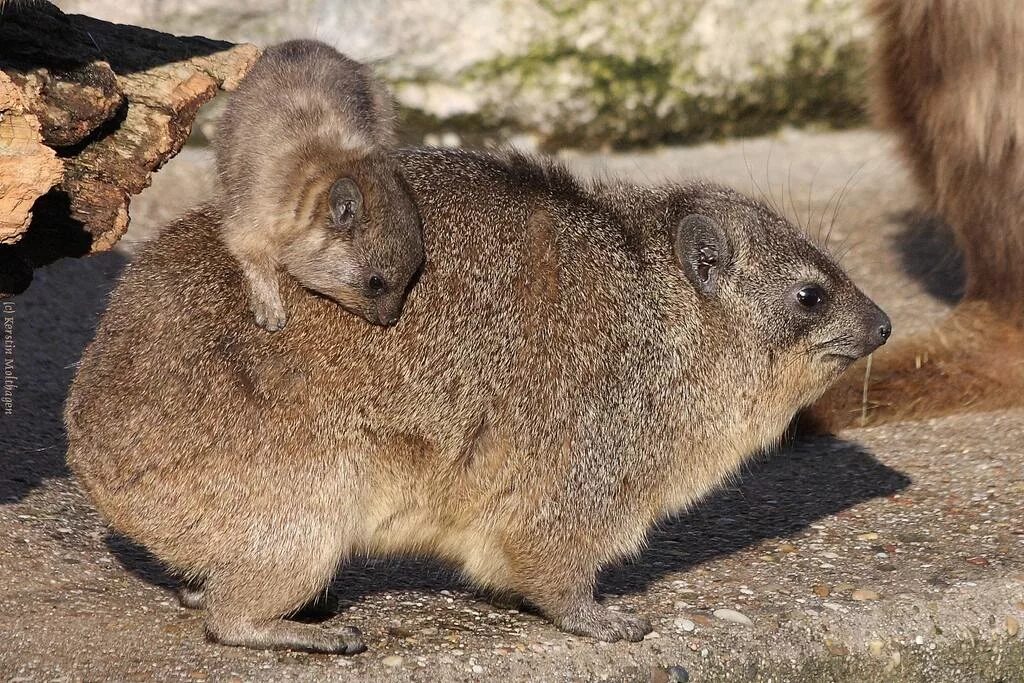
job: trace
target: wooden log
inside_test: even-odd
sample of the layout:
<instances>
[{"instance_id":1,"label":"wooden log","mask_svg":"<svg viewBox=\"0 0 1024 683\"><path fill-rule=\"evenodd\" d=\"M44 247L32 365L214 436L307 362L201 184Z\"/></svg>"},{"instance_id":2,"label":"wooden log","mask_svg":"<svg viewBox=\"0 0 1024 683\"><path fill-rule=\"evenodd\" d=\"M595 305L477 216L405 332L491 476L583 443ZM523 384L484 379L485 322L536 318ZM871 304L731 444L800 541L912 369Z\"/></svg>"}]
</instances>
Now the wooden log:
<instances>
[{"instance_id":1,"label":"wooden log","mask_svg":"<svg viewBox=\"0 0 1024 683\"><path fill-rule=\"evenodd\" d=\"M8 4L0 12L0 296L19 292L30 283L32 269L64 256L79 256L111 248L128 228L130 197L149 185L151 174L179 151L189 135L198 109L221 89L232 90L258 58L258 48L247 44L238 45L199 37L180 37L139 27L111 23L80 15L66 15L48 2Z\"/></svg>"}]
</instances>

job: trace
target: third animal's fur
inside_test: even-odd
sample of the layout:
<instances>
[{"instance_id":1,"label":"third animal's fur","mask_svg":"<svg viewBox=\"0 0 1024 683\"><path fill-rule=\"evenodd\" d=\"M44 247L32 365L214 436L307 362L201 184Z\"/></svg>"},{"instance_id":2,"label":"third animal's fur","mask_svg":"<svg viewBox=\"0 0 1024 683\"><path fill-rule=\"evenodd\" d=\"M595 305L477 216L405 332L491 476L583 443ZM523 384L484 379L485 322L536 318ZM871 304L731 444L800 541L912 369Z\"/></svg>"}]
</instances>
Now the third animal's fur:
<instances>
[{"instance_id":1,"label":"third animal's fur","mask_svg":"<svg viewBox=\"0 0 1024 683\"><path fill-rule=\"evenodd\" d=\"M878 29L874 62L873 105L876 121L896 132L917 180L938 211L954 228L965 257L966 283L965 300L986 302L1002 317L1024 325L1024 7L1018 2L999 0L872 0L871 7Z\"/></svg>"},{"instance_id":2,"label":"third animal's fur","mask_svg":"<svg viewBox=\"0 0 1024 683\"><path fill-rule=\"evenodd\" d=\"M418 215L393 159L395 113L390 94L368 66L348 58L324 43L299 39L268 48L234 94L220 122L215 142L221 209L226 218L220 232L229 251L241 264L256 321L270 331L284 326L287 315L279 291L279 271L287 272L308 288L333 299L347 309L371 322L388 325L398 319L408 286L423 262L424 254Z\"/></svg>"}]
</instances>

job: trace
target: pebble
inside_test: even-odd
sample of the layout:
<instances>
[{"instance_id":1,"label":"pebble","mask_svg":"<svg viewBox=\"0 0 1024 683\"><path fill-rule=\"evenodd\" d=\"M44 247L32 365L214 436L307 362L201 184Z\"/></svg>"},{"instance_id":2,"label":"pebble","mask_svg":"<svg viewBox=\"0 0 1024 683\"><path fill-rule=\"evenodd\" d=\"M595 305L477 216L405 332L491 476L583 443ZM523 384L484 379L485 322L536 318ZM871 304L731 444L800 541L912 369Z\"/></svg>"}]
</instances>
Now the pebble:
<instances>
[{"instance_id":1,"label":"pebble","mask_svg":"<svg viewBox=\"0 0 1024 683\"><path fill-rule=\"evenodd\" d=\"M683 667L678 665L667 668L668 679L668 683L688 683L689 679L690 679L688 671Z\"/></svg>"},{"instance_id":2,"label":"pebble","mask_svg":"<svg viewBox=\"0 0 1024 683\"><path fill-rule=\"evenodd\" d=\"M392 655L382 658L381 663L385 666L391 668L395 668L403 666L404 661L402 657L396 655Z\"/></svg>"},{"instance_id":3,"label":"pebble","mask_svg":"<svg viewBox=\"0 0 1024 683\"><path fill-rule=\"evenodd\" d=\"M1020 622L1013 616L1007 616L1005 620L1005 626L1007 634L1011 637L1016 637L1020 630Z\"/></svg>"},{"instance_id":4,"label":"pebble","mask_svg":"<svg viewBox=\"0 0 1024 683\"><path fill-rule=\"evenodd\" d=\"M752 626L753 624L749 617L735 610L726 608L714 610L713 616L721 620L748 626Z\"/></svg>"},{"instance_id":5,"label":"pebble","mask_svg":"<svg viewBox=\"0 0 1024 683\"><path fill-rule=\"evenodd\" d=\"M471 669L474 674L480 674L484 673L484 669L483 666L477 664L472 666Z\"/></svg>"},{"instance_id":6,"label":"pebble","mask_svg":"<svg viewBox=\"0 0 1024 683\"><path fill-rule=\"evenodd\" d=\"M822 598L828 597L831 593L831 588L827 585L819 584L812 587L812 590L815 595Z\"/></svg>"},{"instance_id":7,"label":"pebble","mask_svg":"<svg viewBox=\"0 0 1024 683\"><path fill-rule=\"evenodd\" d=\"M790 543L781 543L778 548L779 552L785 553L787 554L797 552L798 548L794 545Z\"/></svg>"},{"instance_id":8,"label":"pebble","mask_svg":"<svg viewBox=\"0 0 1024 683\"><path fill-rule=\"evenodd\" d=\"M648 633L644 636L644 640L657 639L661 637L661 634L656 630Z\"/></svg>"},{"instance_id":9,"label":"pebble","mask_svg":"<svg viewBox=\"0 0 1024 683\"><path fill-rule=\"evenodd\" d=\"M691 632L695 630L696 624L692 620L684 618L678 618L674 620L674 626L678 629L687 632Z\"/></svg>"},{"instance_id":10,"label":"pebble","mask_svg":"<svg viewBox=\"0 0 1024 683\"><path fill-rule=\"evenodd\" d=\"M869 642L868 647L869 651L872 656L879 657L883 656L884 648L884 642L879 640L874 640Z\"/></svg>"},{"instance_id":11,"label":"pebble","mask_svg":"<svg viewBox=\"0 0 1024 683\"><path fill-rule=\"evenodd\" d=\"M874 532L867 533L861 534L857 536L857 539L863 541L870 541L879 539L879 534Z\"/></svg>"},{"instance_id":12,"label":"pebble","mask_svg":"<svg viewBox=\"0 0 1024 683\"><path fill-rule=\"evenodd\" d=\"M855 601L871 601L880 599L880 594L873 590L862 588L857 588L851 594L851 598Z\"/></svg>"}]
</instances>

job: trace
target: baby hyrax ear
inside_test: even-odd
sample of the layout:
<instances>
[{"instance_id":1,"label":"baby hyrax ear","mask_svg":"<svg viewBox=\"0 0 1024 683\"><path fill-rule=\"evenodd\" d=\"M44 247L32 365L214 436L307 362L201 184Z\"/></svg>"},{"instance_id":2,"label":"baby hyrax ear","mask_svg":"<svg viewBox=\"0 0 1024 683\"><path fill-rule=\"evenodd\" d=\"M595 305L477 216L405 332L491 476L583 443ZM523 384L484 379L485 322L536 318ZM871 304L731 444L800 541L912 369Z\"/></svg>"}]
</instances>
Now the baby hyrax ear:
<instances>
[{"instance_id":1,"label":"baby hyrax ear","mask_svg":"<svg viewBox=\"0 0 1024 683\"><path fill-rule=\"evenodd\" d=\"M731 251L724 232L719 223L704 215L692 214L681 220L674 228L674 252L685 274L699 292L709 296L717 292L721 279L728 268L731 258Z\"/></svg>"},{"instance_id":2,"label":"baby hyrax ear","mask_svg":"<svg viewBox=\"0 0 1024 683\"><path fill-rule=\"evenodd\" d=\"M349 178L341 178L334 182L330 190L329 197L331 220L333 225L344 230L351 230L362 213L363 196L355 182Z\"/></svg>"}]
</instances>

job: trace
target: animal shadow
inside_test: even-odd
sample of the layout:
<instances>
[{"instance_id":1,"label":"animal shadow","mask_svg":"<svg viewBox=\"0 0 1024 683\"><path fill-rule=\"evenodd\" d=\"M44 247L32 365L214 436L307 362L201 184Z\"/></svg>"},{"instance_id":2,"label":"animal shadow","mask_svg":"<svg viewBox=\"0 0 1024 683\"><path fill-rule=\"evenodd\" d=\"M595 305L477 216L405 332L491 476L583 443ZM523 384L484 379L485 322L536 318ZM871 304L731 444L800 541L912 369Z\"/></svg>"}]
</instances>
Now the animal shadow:
<instances>
[{"instance_id":1,"label":"animal shadow","mask_svg":"<svg viewBox=\"0 0 1024 683\"><path fill-rule=\"evenodd\" d=\"M904 228L896 237L895 245L905 271L911 277L921 283L927 292L943 302L955 304L963 294L965 276L961 253L956 245L955 236L950 226L937 216L919 211L905 211L892 218Z\"/></svg>"},{"instance_id":2,"label":"animal shadow","mask_svg":"<svg viewBox=\"0 0 1024 683\"><path fill-rule=\"evenodd\" d=\"M118 252L109 252L85 259L64 259L36 272L34 284L23 294L4 300L4 317L12 317L12 353L17 385L14 389L11 414L0 411L0 504L16 503L46 479L65 477L68 473L65 463L66 442L62 414L63 404L84 348L92 338L118 274L126 264L126 257Z\"/></svg>"},{"instance_id":3,"label":"animal shadow","mask_svg":"<svg viewBox=\"0 0 1024 683\"><path fill-rule=\"evenodd\" d=\"M891 495L904 489L912 482L906 475L883 464L858 444L833 437L818 437L793 443L778 453L754 462L743 474L738 484L722 488L688 512L661 525L651 537L648 547L636 561L606 571L600 583L601 591L618 593L642 592L653 582L666 574L685 571L706 562L758 544L766 540L785 537L806 528L814 522L871 499Z\"/></svg>"}]
</instances>

